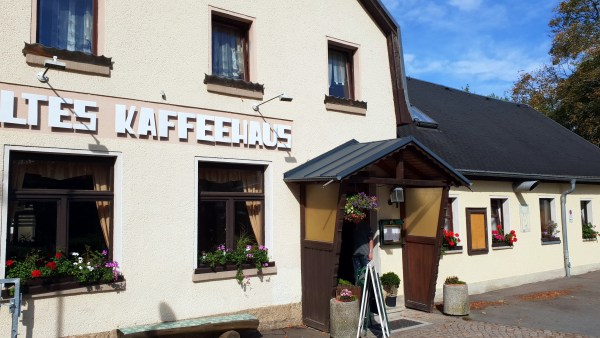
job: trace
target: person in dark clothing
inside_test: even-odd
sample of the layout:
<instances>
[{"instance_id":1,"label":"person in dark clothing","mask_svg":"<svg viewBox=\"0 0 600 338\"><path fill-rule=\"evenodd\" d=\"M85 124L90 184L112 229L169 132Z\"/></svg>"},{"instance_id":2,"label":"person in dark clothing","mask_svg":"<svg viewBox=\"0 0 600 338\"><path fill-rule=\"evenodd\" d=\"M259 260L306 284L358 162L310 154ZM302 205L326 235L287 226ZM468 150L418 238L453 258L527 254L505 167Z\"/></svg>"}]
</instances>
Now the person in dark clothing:
<instances>
[{"instance_id":1,"label":"person in dark clothing","mask_svg":"<svg viewBox=\"0 0 600 338\"><path fill-rule=\"evenodd\" d=\"M359 270L367 265L369 261L371 261L373 257L373 249L374 245L373 240L373 234L369 224L365 221L362 221L354 224L354 249L352 258L355 277Z\"/></svg>"}]
</instances>

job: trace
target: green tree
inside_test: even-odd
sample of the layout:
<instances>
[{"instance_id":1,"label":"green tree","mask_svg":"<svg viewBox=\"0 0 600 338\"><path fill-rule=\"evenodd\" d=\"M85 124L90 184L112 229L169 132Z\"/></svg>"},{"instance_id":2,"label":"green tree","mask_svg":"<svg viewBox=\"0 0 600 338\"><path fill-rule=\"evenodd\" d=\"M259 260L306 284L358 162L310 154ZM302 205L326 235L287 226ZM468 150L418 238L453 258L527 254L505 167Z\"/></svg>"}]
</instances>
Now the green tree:
<instances>
[{"instance_id":1,"label":"green tree","mask_svg":"<svg viewBox=\"0 0 600 338\"><path fill-rule=\"evenodd\" d=\"M594 144L600 146L600 0L564 0L554 9L555 13L549 24L552 32L552 46L549 53L552 58L552 62L530 73L524 72L514 84L512 91L512 97L514 101L528 104Z\"/></svg>"}]
</instances>

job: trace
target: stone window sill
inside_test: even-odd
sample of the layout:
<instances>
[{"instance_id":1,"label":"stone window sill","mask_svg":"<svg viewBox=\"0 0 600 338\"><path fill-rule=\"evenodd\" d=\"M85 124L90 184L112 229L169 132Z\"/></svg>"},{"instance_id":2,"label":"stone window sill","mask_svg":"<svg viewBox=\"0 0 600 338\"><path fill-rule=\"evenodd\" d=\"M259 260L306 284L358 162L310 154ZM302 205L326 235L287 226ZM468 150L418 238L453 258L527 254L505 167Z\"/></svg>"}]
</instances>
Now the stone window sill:
<instances>
[{"instance_id":1,"label":"stone window sill","mask_svg":"<svg viewBox=\"0 0 600 338\"><path fill-rule=\"evenodd\" d=\"M561 240L559 239L550 239L542 238L541 240L541 244L544 245L550 245L561 244Z\"/></svg>"},{"instance_id":2,"label":"stone window sill","mask_svg":"<svg viewBox=\"0 0 600 338\"><path fill-rule=\"evenodd\" d=\"M582 241L585 242L598 242L598 239L596 238L583 238Z\"/></svg>"},{"instance_id":3,"label":"stone window sill","mask_svg":"<svg viewBox=\"0 0 600 338\"><path fill-rule=\"evenodd\" d=\"M110 76L113 65L112 58L108 58L104 56L98 56L83 53L52 48L47 47L40 44L26 44L22 51L26 58L27 64L34 66L44 67L45 60L50 59L57 55L57 60L66 63L65 71L104 76Z\"/></svg>"},{"instance_id":4,"label":"stone window sill","mask_svg":"<svg viewBox=\"0 0 600 338\"><path fill-rule=\"evenodd\" d=\"M447 250L445 253L445 255L463 254L463 250L461 249L459 250Z\"/></svg>"},{"instance_id":5,"label":"stone window sill","mask_svg":"<svg viewBox=\"0 0 600 338\"><path fill-rule=\"evenodd\" d=\"M513 248L513 246L506 245L503 245L499 246L494 246L493 245L492 250L512 250Z\"/></svg>"},{"instance_id":6,"label":"stone window sill","mask_svg":"<svg viewBox=\"0 0 600 338\"><path fill-rule=\"evenodd\" d=\"M230 279L234 279L236 275L237 271L235 268L231 268L224 271L219 271L215 272L211 271L199 271L202 269L195 269L192 279L193 282L202 282L222 280ZM270 266L262 268L262 271L260 272L255 268L248 268L242 270L245 276L250 277L258 276L275 275L277 274L277 268L274 262L269 262ZM221 270L220 268L217 270Z\"/></svg>"},{"instance_id":7,"label":"stone window sill","mask_svg":"<svg viewBox=\"0 0 600 338\"><path fill-rule=\"evenodd\" d=\"M204 82L207 86L207 91L215 93L238 97L244 97L259 100L263 100L264 92L264 85L241 80L225 78L218 76L205 74Z\"/></svg>"},{"instance_id":8,"label":"stone window sill","mask_svg":"<svg viewBox=\"0 0 600 338\"><path fill-rule=\"evenodd\" d=\"M348 99L331 96L326 95L324 100L325 108L328 110L336 111L354 114L361 115L366 115L367 109L367 102Z\"/></svg>"}]
</instances>

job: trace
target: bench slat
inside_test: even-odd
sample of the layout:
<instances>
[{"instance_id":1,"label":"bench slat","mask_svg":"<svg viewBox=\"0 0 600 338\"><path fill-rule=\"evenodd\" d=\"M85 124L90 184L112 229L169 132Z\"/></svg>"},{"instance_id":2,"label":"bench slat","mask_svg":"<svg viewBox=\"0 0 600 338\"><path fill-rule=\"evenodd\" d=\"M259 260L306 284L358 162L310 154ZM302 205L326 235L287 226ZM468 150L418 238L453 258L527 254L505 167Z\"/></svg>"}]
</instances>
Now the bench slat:
<instances>
[{"instance_id":1,"label":"bench slat","mask_svg":"<svg viewBox=\"0 0 600 338\"><path fill-rule=\"evenodd\" d=\"M216 332L223 332L231 330L257 330L260 321L254 316L249 314L238 314L236 315L208 317L169 322L147 325L143 325L118 329L119 337L153 337L178 333L193 333Z\"/></svg>"}]
</instances>

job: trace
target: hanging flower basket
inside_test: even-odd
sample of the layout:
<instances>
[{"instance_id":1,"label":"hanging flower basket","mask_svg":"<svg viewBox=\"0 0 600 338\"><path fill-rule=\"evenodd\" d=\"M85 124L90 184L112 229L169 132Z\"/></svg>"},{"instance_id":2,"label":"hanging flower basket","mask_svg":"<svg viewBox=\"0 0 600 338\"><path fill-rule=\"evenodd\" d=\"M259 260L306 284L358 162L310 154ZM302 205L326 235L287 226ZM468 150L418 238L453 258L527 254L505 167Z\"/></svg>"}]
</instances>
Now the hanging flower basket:
<instances>
[{"instance_id":1,"label":"hanging flower basket","mask_svg":"<svg viewBox=\"0 0 600 338\"><path fill-rule=\"evenodd\" d=\"M357 193L346 198L346 203L344 207L344 219L351 222L358 223L364 219L369 211L377 208L377 197L368 195L363 192Z\"/></svg>"}]
</instances>

